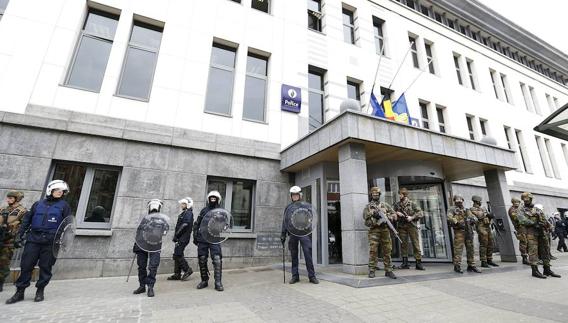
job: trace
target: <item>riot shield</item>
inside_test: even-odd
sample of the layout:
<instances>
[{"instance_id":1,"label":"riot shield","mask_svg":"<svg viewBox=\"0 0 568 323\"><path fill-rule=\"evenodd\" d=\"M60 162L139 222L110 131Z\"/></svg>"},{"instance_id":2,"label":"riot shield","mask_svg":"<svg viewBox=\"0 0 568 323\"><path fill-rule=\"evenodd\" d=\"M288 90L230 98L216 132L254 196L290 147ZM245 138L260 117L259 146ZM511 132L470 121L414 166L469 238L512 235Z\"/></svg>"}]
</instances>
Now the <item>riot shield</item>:
<instances>
[{"instance_id":1,"label":"riot shield","mask_svg":"<svg viewBox=\"0 0 568 323\"><path fill-rule=\"evenodd\" d=\"M74 216L68 216L61 222L56 232L55 238L53 242L52 248L53 256L56 258L61 257L65 254L71 251L73 247L76 229L75 220Z\"/></svg>"},{"instance_id":2,"label":"riot shield","mask_svg":"<svg viewBox=\"0 0 568 323\"><path fill-rule=\"evenodd\" d=\"M305 202L299 201L294 203L286 209L285 220L287 229L289 233L295 236L300 237L307 236L312 232L313 228L313 220L315 213L315 211L312 205Z\"/></svg>"},{"instance_id":3,"label":"riot shield","mask_svg":"<svg viewBox=\"0 0 568 323\"><path fill-rule=\"evenodd\" d=\"M233 226L232 217L231 213L227 210L222 208L216 208L209 211L203 218L200 225L199 230L201 237L209 243L215 244L219 244L227 240L231 233L232 227Z\"/></svg>"},{"instance_id":4,"label":"riot shield","mask_svg":"<svg viewBox=\"0 0 568 323\"><path fill-rule=\"evenodd\" d=\"M135 244L142 250L148 252L159 252L162 248L162 239L168 233L170 219L167 215L160 213L151 213L144 216L141 220L136 233Z\"/></svg>"}]
</instances>

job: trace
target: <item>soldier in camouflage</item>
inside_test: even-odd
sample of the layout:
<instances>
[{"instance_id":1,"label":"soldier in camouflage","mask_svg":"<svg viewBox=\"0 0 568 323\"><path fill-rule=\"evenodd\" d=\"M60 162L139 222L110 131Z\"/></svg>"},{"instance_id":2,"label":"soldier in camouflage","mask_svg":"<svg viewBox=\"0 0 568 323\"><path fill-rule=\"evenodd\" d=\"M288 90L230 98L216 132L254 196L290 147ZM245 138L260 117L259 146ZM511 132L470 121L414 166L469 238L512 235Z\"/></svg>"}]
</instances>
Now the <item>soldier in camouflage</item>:
<instances>
[{"instance_id":1,"label":"soldier in camouflage","mask_svg":"<svg viewBox=\"0 0 568 323\"><path fill-rule=\"evenodd\" d=\"M0 291L2 291L4 282L10 273L10 265L14 249L14 240L19 228L21 221L27 210L20 203L24 196L23 192L17 191L9 191L6 196L6 200L7 206L0 208L0 287Z\"/></svg>"},{"instance_id":2,"label":"soldier in camouflage","mask_svg":"<svg viewBox=\"0 0 568 323\"><path fill-rule=\"evenodd\" d=\"M402 241L401 246L402 263L399 268L402 269L409 269L408 256L408 241L409 237L412 244L414 256L416 260L415 268L418 270L425 270L421 261L421 252L419 242L419 233L418 224L421 218L423 218L423 212L414 202L409 199L409 191L405 188L401 188L399 191L399 201L393 204L393 208L396 213L398 221L397 224L397 228Z\"/></svg>"},{"instance_id":3,"label":"soldier in camouflage","mask_svg":"<svg viewBox=\"0 0 568 323\"><path fill-rule=\"evenodd\" d=\"M476 195L472 197L473 206L467 210L467 216L472 218L472 216L477 218L477 223L476 230L478 234L479 250L481 265L481 267L489 268L489 266L493 266L498 267L499 265L493 262L492 258L493 250L493 237L491 229L491 222L494 217L491 213L489 213L485 207L481 206L482 202L482 198Z\"/></svg>"},{"instance_id":4,"label":"soldier in camouflage","mask_svg":"<svg viewBox=\"0 0 568 323\"><path fill-rule=\"evenodd\" d=\"M531 265L528 261L527 245L526 234L523 226L519 224L518 216L518 212L521 201L517 198L513 197L511 200L512 206L508 209L508 214L515 229L515 235L519 242L519 250L521 254L522 258L522 263L526 265Z\"/></svg>"},{"instance_id":5,"label":"soldier in camouflage","mask_svg":"<svg viewBox=\"0 0 568 323\"><path fill-rule=\"evenodd\" d=\"M550 229L550 225L542 211L534 206L532 193L525 192L520 196L524 204L518 209L517 216L519 223L524 229L526 235L529 260L532 271L532 276L535 277L544 279L548 276L560 278L561 276L554 273L550 268L549 245L547 237L547 233ZM542 274L538 269L538 265L539 253L543 263L544 270Z\"/></svg>"},{"instance_id":6,"label":"soldier in camouflage","mask_svg":"<svg viewBox=\"0 0 568 323\"><path fill-rule=\"evenodd\" d=\"M482 273L475 265L474 260L473 231L473 226L477 219L473 216L468 216L463 204L464 200L460 195L454 195L453 200L455 205L448 210L448 223L453 229L454 236L453 247L453 257L454 271L461 274L462 272L461 267L462 255L464 244L466 248L467 264L468 264L467 271L470 272Z\"/></svg>"},{"instance_id":7,"label":"soldier in camouflage","mask_svg":"<svg viewBox=\"0 0 568 323\"><path fill-rule=\"evenodd\" d=\"M364 217L365 225L369 227L368 236L370 250L369 265L369 278L375 278L375 273L376 265L378 258L378 246L380 245L382 249L384 267L385 269L385 276L393 279L397 279L392 269L391 259L392 245L390 230L386 222L387 218L390 221L396 221L396 214L390 206L384 202L380 202L380 198L381 192L379 187L373 187L370 189L371 201L365 208L363 213Z\"/></svg>"}]
</instances>

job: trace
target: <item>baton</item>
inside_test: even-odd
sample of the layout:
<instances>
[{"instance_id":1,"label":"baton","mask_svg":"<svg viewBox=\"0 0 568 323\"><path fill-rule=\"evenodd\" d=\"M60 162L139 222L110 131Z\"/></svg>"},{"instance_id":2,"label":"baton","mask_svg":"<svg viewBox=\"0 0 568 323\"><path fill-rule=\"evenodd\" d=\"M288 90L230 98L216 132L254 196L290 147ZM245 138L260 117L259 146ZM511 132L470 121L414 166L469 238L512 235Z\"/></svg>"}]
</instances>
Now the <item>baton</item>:
<instances>
[{"instance_id":1,"label":"baton","mask_svg":"<svg viewBox=\"0 0 568 323\"><path fill-rule=\"evenodd\" d=\"M282 243L283 248L281 249L283 250L282 255L283 255L282 258L283 261L282 262L283 278L283 282L284 284L286 283L285 276L285 243Z\"/></svg>"},{"instance_id":2,"label":"baton","mask_svg":"<svg viewBox=\"0 0 568 323\"><path fill-rule=\"evenodd\" d=\"M134 254L134 258L133 256L129 271L127 277L126 282L130 281L129 280L129 276L131 275L132 268L134 263L135 257L136 259L136 254Z\"/></svg>"}]
</instances>

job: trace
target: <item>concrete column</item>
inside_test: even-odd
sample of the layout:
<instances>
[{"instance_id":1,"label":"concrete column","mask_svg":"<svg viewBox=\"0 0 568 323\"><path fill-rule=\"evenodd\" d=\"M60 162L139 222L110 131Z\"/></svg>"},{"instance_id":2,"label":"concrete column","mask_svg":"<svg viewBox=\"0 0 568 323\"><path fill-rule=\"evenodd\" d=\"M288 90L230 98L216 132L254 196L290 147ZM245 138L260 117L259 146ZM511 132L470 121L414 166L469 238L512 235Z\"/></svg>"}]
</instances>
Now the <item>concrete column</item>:
<instances>
[{"instance_id":1,"label":"concrete column","mask_svg":"<svg viewBox=\"0 0 568 323\"><path fill-rule=\"evenodd\" d=\"M518 246L518 242L513 233L514 229L508 215L508 210L511 198L504 171L502 170L490 170L484 172L484 176L486 182L489 199L491 203L492 211L495 216L495 221L501 219L504 225L505 231L500 231L501 236L497 235L496 238L499 248L502 262L517 262Z\"/></svg>"},{"instance_id":2,"label":"concrete column","mask_svg":"<svg viewBox=\"0 0 568 323\"><path fill-rule=\"evenodd\" d=\"M344 272L354 274L362 274L367 273L369 252L367 233L367 228L364 224L363 214L363 210L368 202L367 173L366 158L365 148L363 144L355 143L349 143L340 147L338 155L339 163L339 173L340 185L342 241L343 269Z\"/></svg>"}]
</instances>

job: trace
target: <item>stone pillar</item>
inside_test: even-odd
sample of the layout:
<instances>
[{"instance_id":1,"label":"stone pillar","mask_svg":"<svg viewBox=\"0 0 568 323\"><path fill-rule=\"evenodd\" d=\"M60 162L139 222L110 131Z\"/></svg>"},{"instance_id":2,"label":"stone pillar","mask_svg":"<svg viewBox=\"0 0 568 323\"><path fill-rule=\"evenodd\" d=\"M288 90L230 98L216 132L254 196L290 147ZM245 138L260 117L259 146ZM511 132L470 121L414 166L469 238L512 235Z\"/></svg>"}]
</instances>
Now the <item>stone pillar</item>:
<instances>
[{"instance_id":1,"label":"stone pillar","mask_svg":"<svg viewBox=\"0 0 568 323\"><path fill-rule=\"evenodd\" d=\"M496 235L496 240L498 244L502 261L507 262L517 262L518 246L518 242L513 233L514 232L514 228L508 216L508 209L511 204L510 202L511 198L505 174L503 170L490 170L484 172L484 176L486 182L489 199L491 203L492 211L495 216L495 221L502 219L504 225L505 231L500 231L501 235L502 236Z\"/></svg>"},{"instance_id":2,"label":"stone pillar","mask_svg":"<svg viewBox=\"0 0 568 323\"><path fill-rule=\"evenodd\" d=\"M367 228L364 224L363 215L363 210L368 202L367 173L366 158L365 148L363 144L355 143L349 143L340 147L338 155L339 165L341 212L342 241L343 271L347 273L356 274L362 274L367 273L369 252L367 233Z\"/></svg>"}]
</instances>

